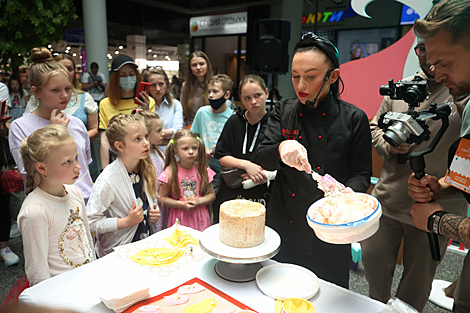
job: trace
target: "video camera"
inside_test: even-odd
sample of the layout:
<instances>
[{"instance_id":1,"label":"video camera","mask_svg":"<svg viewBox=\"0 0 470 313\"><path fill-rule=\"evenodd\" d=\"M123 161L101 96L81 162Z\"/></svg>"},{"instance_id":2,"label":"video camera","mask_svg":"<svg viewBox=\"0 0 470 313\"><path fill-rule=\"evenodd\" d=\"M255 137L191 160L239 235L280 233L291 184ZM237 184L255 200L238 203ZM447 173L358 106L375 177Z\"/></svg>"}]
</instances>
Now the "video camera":
<instances>
[{"instance_id":1,"label":"video camera","mask_svg":"<svg viewBox=\"0 0 470 313\"><path fill-rule=\"evenodd\" d=\"M419 106L419 102L423 102L426 98L428 94L428 85L426 81L421 77L416 75L411 81L397 81L395 84L391 78L388 85L382 85L380 88L380 95L389 95L391 99L396 99L400 100L402 99L406 102L411 106L415 107Z\"/></svg>"},{"instance_id":2,"label":"video camera","mask_svg":"<svg viewBox=\"0 0 470 313\"><path fill-rule=\"evenodd\" d=\"M390 145L396 147L405 142L409 144L419 144L430 139L430 132L426 123L426 119L442 120L442 125L430 144L426 149L419 151L415 151L404 154L398 155L396 161L402 164L409 160L410 166L418 180L425 176L425 164L424 155L432 152L435 148L445 132L449 125L449 116L451 112L451 108L448 103L438 105L434 103L430 105L430 109L419 111L414 110L422 101L426 100L428 92L427 82L417 75L410 81L399 81L394 84L392 79L389 80L389 85L382 85L380 88L380 95L389 95L391 99L402 99L407 102L409 107L408 111L402 113L390 112L386 112L381 115L378 124L380 128L385 130L383 137ZM440 256L438 239L436 234L427 233L433 260L440 261Z\"/></svg>"},{"instance_id":3,"label":"video camera","mask_svg":"<svg viewBox=\"0 0 470 313\"><path fill-rule=\"evenodd\" d=\"M397 81L395 84L391 78L388 85L382 85L380 88L380 95L389 95L391 99L403 100L408 103L409 108L408 111L400 113L396 112L386 112L381 115L378 124L380 128L385 130L383 137L389 144L396 148L403 143L414 144L419 144L430 139L430 132L426 124L426 120L431 118L435 120L442 119L450 114L451 110L449 105L446 103L438 105L432 103L430 109L421 111L415 111L415 107L419 107L419 103L425 101L428 95L428 86L426 80L416 75L411 81Z\"/></svg>"}]
</instances>

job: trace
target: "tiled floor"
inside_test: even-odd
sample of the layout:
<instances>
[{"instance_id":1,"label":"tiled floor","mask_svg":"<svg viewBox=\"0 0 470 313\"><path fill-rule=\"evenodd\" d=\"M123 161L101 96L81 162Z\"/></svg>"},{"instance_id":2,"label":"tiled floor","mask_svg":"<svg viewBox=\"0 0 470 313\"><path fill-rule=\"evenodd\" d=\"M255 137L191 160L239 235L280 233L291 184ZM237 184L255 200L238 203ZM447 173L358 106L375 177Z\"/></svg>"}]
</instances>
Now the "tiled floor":
<instances>
[{"instance_id":1,"label":"tiled floor","mask_svg":"<svg viewBox=\"0 0 470 313\"><path fill-rule=\"evenodd\" d=\"M465 255L460 253L455 252L448 250L445 255L438 268L435 278L438 279L453 282L459 276ZM368 285L365 279L363 263L359 263L358 271L350 271L350 289L360 294L368 296ZM429 301L428 301L422 313L448 313L449 311L436 305ZM392 296L396 290L404 268L400 265L397 265L395 269L395 274L392 286Z\"/></svg>"}]
</instances>

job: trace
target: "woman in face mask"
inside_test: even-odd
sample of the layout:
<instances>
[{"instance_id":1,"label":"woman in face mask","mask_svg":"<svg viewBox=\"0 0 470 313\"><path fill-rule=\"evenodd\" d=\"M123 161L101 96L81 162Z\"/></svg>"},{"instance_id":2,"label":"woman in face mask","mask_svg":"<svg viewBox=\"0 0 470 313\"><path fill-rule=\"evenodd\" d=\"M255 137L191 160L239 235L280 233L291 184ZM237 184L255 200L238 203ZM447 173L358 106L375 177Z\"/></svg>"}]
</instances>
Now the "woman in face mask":
<instances>
[{"instance_id":1,"label":"woman in face mask","mask_svg":"<svg viewBox=\"0 0 470 313\"><path fill-rule=\"evenodd\" d=\"M141 109L155 111L155 101L146 92L142 92L138 95L136 94L140 83L142 79L136 64L132 58L126 55L119 55L113 59L109 82L108 98L101 100L99 107L99 127L101 143L100 151L101 157L101 166L103 170L110 163L109 143L106 136L106 130L110 119L114 116L120 113L131 114L134 109Z\"/></svg>"}]
</instances>

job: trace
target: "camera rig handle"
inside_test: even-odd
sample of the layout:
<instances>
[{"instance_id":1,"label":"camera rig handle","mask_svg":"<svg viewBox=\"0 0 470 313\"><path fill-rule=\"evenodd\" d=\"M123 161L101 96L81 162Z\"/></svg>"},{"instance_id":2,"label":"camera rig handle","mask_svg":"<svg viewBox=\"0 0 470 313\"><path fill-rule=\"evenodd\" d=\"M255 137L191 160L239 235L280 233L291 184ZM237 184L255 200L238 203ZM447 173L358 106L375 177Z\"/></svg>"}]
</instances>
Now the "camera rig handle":
<instances>
[{"instance_id":1,"label":"camera rig handle","mask_svg":"<svg viewBox=\"0 0 470 313\"><path fill-rule=\"evenodd\" d=\"M425 164L424 155L432 152L435 148L445 132L449 125L449 120L448 116L450 115L451 109L449 105L445 104L438 105L433 104L430 110L428 111L437 115L431 119L436 120L441 119L442 123L441 127L429 146L425 150L419 151L410 152L408 155L408 160L409 158L411 168L415 174L416 178L419 180L425 176ZM428 233L428 238L430 246L432 258L436 261L440 261L441 258L440 255L438 239L437 235L433 233Z\"/></svg>"}]
</instances>

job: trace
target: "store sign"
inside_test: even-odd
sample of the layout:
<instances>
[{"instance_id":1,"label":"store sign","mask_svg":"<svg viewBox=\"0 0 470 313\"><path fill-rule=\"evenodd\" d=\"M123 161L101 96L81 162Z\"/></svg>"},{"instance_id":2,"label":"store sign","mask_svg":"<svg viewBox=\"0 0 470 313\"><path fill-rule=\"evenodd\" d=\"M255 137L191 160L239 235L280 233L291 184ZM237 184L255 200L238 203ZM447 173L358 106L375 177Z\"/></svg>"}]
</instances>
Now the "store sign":
<instances>
[{"instance_id":1,"label":"store sign","mask_svg":"<svg viewBox=\"0 0 470 313\"><path fill-rule=\"evenodd\" d=\"M318 10L316 13L310 5L304 5L304 12L302 18L302 29L305 31L313 29L317 22L317 29L349 29L398 26L401 14L402 4L393 0L383 0L379 1L364 1L365 9L371 18L367 18L359 15L352 9L350 1L345 1L341 4L335 5L330 1L318 1Z\"/></svg>"},{"instance_id":2,"label":"store sign","mask_svg":"<svg viewBox=\"0 0 470 313\"><path fill-rule=\"evenodd\" d=\"M323 24L341 22L348 18L353 17L358 15L349 7L343 10L339 9L335 11L326 11L317 13L317 18L315 19L315 13L310 13L307 15L303 15L302 20L302 24L312 24L316 23Z\"/></svg>"},{"instance_id":3,"label":"store sign","mask_svg":"<svg viewBox=\"0 0 470 313\"><path fill-rule=\"evenodd\" d=\"M192 17L190 20L190 36L209 36L216 35L239 34L245 34L247 31L247 12L240 13L236 13L208 16Z\"/></svg>"}]
</instances>

